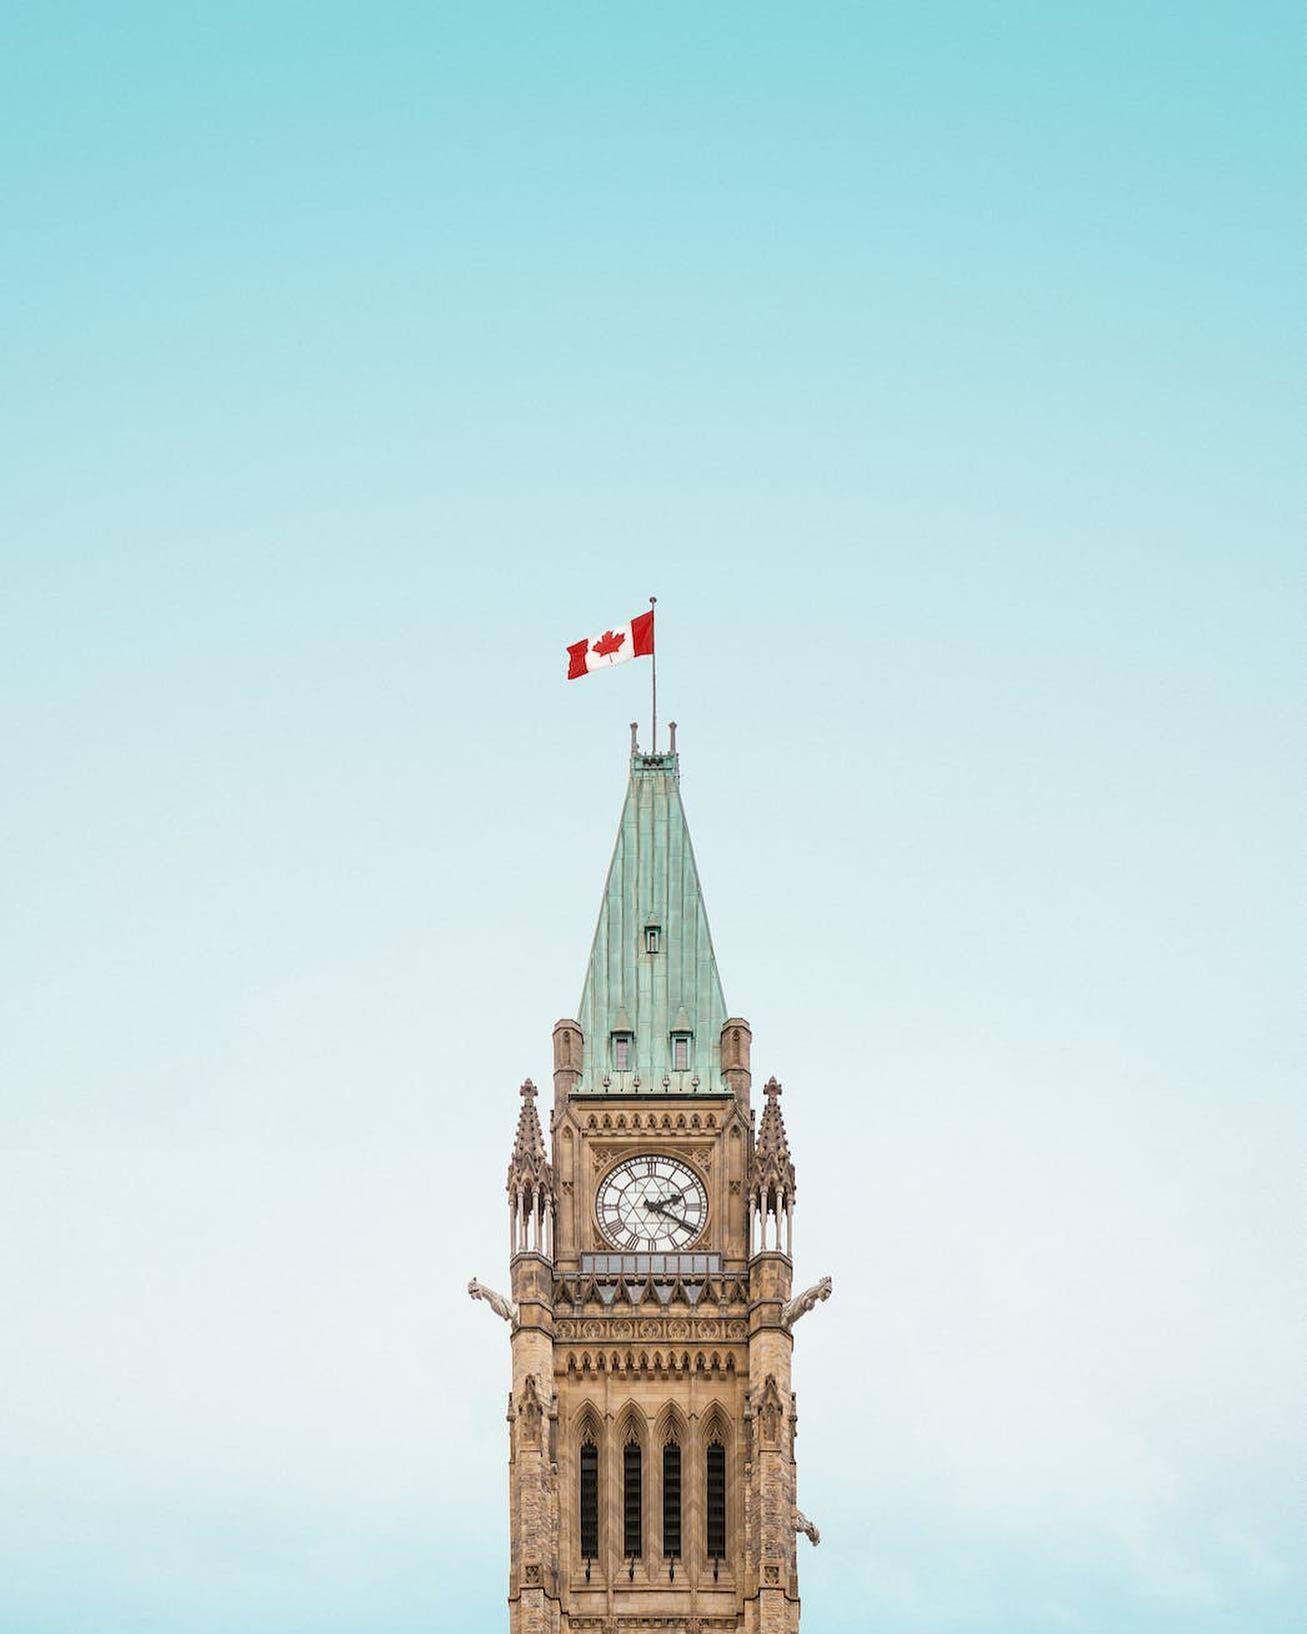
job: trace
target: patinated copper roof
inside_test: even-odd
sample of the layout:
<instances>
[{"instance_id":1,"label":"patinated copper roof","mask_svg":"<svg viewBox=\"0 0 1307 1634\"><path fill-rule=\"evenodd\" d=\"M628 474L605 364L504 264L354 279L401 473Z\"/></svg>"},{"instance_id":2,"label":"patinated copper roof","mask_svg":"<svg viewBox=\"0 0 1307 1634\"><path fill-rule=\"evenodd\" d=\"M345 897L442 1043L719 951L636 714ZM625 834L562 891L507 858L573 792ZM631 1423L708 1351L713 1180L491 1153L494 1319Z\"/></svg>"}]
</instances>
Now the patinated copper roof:
<instances>
[{"instance_id":1,"label":"patinated copper roof","mask_svg":"<svg viewBox=\"0 0 1307 1634\"><path fill-rule=\"evenodd\" d=\"M626 798L597 923L578 1016L584 1037L584 1065L577 1092L604 1094L720 1093L720 1031L727 1013L679 787L679 762L676 753L646 754L632 753ZM671 1039L674 1033L689 1033L687 1067L676 1069ZM612 1044L613 1034L631 1033L627 1066L621 1071Z\"/></svg>"}]
</instances>

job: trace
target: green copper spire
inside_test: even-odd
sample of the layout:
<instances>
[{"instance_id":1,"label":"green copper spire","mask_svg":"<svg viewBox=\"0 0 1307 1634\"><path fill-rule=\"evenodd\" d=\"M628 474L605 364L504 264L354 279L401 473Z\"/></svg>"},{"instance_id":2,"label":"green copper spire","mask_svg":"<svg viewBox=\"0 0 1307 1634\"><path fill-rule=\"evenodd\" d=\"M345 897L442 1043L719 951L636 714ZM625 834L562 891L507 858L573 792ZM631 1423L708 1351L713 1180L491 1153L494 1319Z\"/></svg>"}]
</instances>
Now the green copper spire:
<instances>
[{"instance_id":1,"label":"green copper spire","mask_svg":"<svg viewBox=\"0 0 1307 1634\"><path fill-rule=\"evenodd\" d=\"M720 1072L720 1035L727 1013L679 788L677 753L648 754L632 752L629 784L588 965L578 1018L584 1037L584 1066L575 1094L680 1095L724 1093Z\"/></svg>"}]
</instances>

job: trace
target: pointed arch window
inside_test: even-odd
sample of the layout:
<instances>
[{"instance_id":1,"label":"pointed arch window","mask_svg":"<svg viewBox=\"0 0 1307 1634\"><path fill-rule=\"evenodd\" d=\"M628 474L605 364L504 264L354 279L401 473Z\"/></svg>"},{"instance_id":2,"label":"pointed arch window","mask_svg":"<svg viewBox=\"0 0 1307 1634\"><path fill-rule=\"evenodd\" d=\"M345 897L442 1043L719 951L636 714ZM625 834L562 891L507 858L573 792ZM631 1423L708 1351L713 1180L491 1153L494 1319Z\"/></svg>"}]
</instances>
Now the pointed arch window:
<instances>
[{"instance_id":1,"label":"pointed arch window","mask_svg":"<svg viewBox=\"0 0 1307 1634\"><path fill-rule=\"evenodd\" d=\"M598 1557L598 1449L593 1439L587 1439L580 1448L579 1467L580 1548L582 1557L588 1561Z\"/></svg>"},{"instance_id":2,"label":"pointed arch window","mask_svg":"<svg viewBox=\"0 0 1307 1634\"><path fill-rule=\"evenodd\" d=\"M663 1449L663 1554L669 1558L679 1558L682 1553L681 1458L681 1447L675 1439L667 1441Z\"/></svg>"},{"instance_id":3,"label":"pointed arch window","mask_svg":"<svg viewBox=\"0 0 1307 1634\"><path fill-rule=\"evenodd\" d=\"M721 1560L726 1554L726 1450L720 1440L713 1440L706 1449L706 1510L706 1553L711 1560Z\"/></svg>"},{"instance_id":4,"label":"pointed arch window","mask_svg":"<svg viewBox=\"0 0 1307 1634\"><path fill-rule=\"evenodd\" d=\"M642 1450L638 1440L631 1438L624 1447L623 1464L624 1489L623 1500L623 1554L627 1559L642 1556Z\"/></svg>"}]
</instances>

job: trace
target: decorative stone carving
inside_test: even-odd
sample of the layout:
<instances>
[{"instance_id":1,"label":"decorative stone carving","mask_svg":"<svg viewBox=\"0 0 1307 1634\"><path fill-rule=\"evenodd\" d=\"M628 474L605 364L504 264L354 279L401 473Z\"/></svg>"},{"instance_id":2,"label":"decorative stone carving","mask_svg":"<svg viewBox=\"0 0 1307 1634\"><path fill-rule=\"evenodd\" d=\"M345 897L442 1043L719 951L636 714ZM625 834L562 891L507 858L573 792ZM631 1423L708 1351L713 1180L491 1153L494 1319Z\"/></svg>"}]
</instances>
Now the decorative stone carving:
<instances>
[{"instance_id":1,"label":"decorative stone carving","mask_svg":"<svg viewBox=\"0 0 1307 1634\"><path fill-rule=\"evenodd\" d=\"M802 1512L796 1507L794 1511L794 1523L796 1534L802 1534L808 1537L813 1547L819 1545L821 1540L819 1528L804 1516Z\"/></svg>"},{"instance_id":2,"label":"decorative stone carving","mask_svg":"<svg viewBox=\"0 0 1307 1634\"><path fill-rule=\"evenodd\" d=\"M519 1319L519 1311L517 1305L473 1277L469 1282L467 1290L471 1299L483 1301L499 1316L512 1325L516 1325Z\"/></svg>"},{"instance_id":3,"label":"decorative stone carving","mask_svg":"<svg viewBox=\"0 0 1307 1634\"><path fill-rule=\"evenodd\" d=\"M762 1444L774 1448L780 1446L784 1413L784 1408L775 1374L767 1373L758 1407Z\"/></svg>"},{"instance_id":4,"label":"decorative stone carving","mask_svg":"<svg viewBox=\"0 0 1307 1634\"><path fill-rule=\"evenodd\" d=\"M790 1327L803 1315L814 1309L818 1303L827 1300L831 1296L833 1284L831 1276L826 1276L800 1294L789 1300L782 1309L781 1318L783 1325Z\"/></svg>"},{"instance_id":5,"label":"decorative stone carving","mask_svg":"<svg viewBox=\"0 0 1307 1634\"><path fill-rule=\"evenodd\" d=\"M519 1418L524 1446L539 1447L542 1443L542 1431L545 1405L540 1395L538 1383L535 1374L527 1374L519 1405Z\"/></svg>"}]
</instances>

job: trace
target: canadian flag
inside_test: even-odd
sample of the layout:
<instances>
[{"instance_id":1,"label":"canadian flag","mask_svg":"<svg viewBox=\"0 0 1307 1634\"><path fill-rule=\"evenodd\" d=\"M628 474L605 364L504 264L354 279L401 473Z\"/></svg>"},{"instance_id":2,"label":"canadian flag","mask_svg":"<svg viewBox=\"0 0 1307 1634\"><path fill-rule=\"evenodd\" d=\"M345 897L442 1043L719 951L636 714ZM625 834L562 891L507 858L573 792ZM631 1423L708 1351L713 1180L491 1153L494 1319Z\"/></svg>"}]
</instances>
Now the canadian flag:
<instances>
[{"instance_id":1,"label":"canadian flag","mask_svg":"<svg viewBox=\"0 0 1307 1634\"><path fill-rule=\"evenodd\" d=\"M628 623L612 627L598 637L582 640L567 647L569 663L567 679L581 678L593 671L610 667L640 656L652 655L654 650L654 613L652 609L631 619Z\"/></svg>"}]
</instances>

